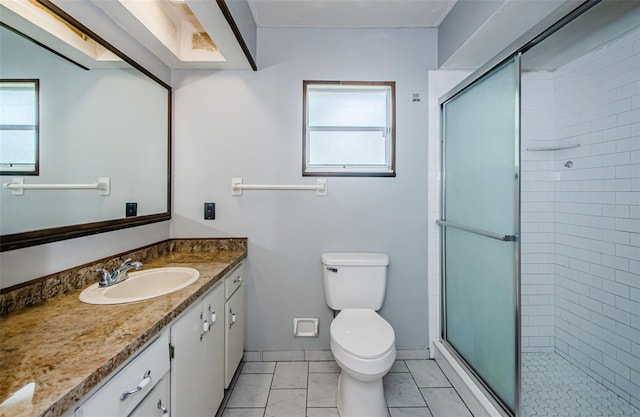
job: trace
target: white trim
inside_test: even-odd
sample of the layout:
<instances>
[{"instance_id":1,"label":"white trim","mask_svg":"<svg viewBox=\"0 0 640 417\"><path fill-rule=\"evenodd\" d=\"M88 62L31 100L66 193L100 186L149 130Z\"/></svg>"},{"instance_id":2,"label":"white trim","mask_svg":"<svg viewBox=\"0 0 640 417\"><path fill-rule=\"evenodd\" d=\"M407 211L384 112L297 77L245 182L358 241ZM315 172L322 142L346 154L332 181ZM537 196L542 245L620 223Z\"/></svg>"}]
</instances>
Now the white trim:
<instances>
[{"instance_id":1,"label":"white trim","mask_svg":"<svg viewBox=\"0 0 640 417\"><path fill-rule=\"evenodd\" d=\"M469 390L488 414L490 417L502 417L505 415L495 407L491 401L476 384L444 346L439 339L433 342L434 349L444 358Z\"/></svg>"}]
</instances>

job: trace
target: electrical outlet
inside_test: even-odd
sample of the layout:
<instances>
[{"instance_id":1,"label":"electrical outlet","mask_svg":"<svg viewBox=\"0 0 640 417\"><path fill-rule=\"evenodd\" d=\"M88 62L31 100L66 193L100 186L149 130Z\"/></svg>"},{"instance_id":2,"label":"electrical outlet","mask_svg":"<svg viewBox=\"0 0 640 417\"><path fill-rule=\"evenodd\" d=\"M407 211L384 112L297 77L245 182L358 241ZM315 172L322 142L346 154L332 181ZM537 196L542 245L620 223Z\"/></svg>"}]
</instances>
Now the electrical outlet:
<instances>
[{"instance_id":1,"label":"electrical outlet","mask_svg":"<svg viewBox=\"0 0 640 417\"><path fill-rule=\"evenodd\" d=\"M130 217L137 216L137 203L135 202L127 202L125 208L125 215L126 217Z\"/></svg>"},{"instance_id":2,"label":"electrical outlet","mask_svg":"<svg viewBox=\"0 0 640 417\"><path fill-rule=\"evenodd\" d=\"M204 203L204 219L207 220L214 220L215 218L215 203Z\"/></svg>"}]
</instances>

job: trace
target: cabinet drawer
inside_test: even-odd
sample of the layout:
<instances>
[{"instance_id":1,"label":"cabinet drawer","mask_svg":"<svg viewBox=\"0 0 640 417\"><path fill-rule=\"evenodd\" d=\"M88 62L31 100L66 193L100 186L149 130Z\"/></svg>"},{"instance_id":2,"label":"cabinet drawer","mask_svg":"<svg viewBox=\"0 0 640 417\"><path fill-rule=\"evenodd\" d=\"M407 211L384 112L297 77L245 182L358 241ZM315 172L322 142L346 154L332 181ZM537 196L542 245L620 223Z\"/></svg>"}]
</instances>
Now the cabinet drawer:
<instances>
[{"instance_id":1,"label":"cabinet drawer","mask_svg":"<svg viewBox=\"0 0 640 417\"><path fill-rule=\"evenodd\" d=\"M157 382L168 372L170 367L168 350L169 340L169 332L164 332L160 337L146 348L115 375L76 410L76 417L94 417L103 416L107 417L126 416L133 410L152 389ZM122 395L129 391L134 391L138 387L142 388L128 395ZM142 382L147 372L149 376L148 381Z\"/></svg>"},{"instance_id":2,"label":"cabinet drawer","mask_svg":"<svg viewBox=\"0 0 640 417\"><path fill-rule=\"evenodd\" d=\"M241 262L239 265L225 276L225 299L229 299L237 289L243 283L244 279L244 262Z\"/></svg>"}]
</instances>

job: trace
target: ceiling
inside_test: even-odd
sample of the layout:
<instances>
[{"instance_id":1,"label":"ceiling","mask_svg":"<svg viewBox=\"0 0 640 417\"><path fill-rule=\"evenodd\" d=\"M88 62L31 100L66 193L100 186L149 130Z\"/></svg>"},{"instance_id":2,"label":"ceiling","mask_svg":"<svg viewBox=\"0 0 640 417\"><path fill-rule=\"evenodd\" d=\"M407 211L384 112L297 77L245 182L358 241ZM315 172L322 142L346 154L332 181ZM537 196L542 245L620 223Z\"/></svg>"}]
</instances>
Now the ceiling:
<instances>
[{"instance_id":1,"label":"ceiling","mask_svg":"<svg viewBox=\"0 0 640 417\"><path fill-rule=\"evenodd\" d=\"M418 27L438 27L453 7L457 0L247 0L258 27L300 27L323 28L395 28Z\"/></svg>"}]
</instances>

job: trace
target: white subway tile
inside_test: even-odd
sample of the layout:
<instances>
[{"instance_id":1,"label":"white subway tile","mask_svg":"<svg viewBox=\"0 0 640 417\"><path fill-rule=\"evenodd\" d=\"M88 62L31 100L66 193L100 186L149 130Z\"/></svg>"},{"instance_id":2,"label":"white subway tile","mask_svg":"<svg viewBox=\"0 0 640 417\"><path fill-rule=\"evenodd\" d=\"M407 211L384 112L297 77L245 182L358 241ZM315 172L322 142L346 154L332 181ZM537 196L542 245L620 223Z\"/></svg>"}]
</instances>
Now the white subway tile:
<instances>
[{"instance_id":1,"label":"white subway tile","mask_svg":"<svg viewBox=\"0 0 640 417\"><path fill-rule=\"evenodd\" d=\"M615 328L615 323L617 322L629 325L630 323L630 319L631 315L629 313L622 311L616 307L612 307L608 305L604 305L602 314L607 317L613 319L614 324L611 328Z\"/></svg>"},{"instance_id":2,"label":"white subway tile","mask_svg":"<svg viewBox=\"0 0 640 417\"><path fill-rule=\"evenodd\" d=\"M615 174L616 178L637 178L640 171L640 164L632 164L628 165L619 166L615 167Z\"/></svg>"},{"instance_id":3,"label":"white subway tile","mask_svg":"<svg viewBox=\"0 0 640 417\"><path fill-rule=\"evenodd\" d=\"M602 239L608 242L623 244L630 244L630 233L621 231L611 230L603 230Z\"/></svg>"},{"instance_id":4,"label":"white subway tile","mask_svg":"<svg viewBox=\"0 0 640 417\"><path fill-rule=\"evenodd\" d=\"M640 340L640 330L632 328L632 327L625 325L621 323L617 323L616 327L616 331L618 335L631 341L636 341ZM622 349L628 351L628 349Z\"/></svg>"},{"instance_id":5,"label":"white subway tile","mask_svg":"<svg viewBox=\"0 0 640 417\"><path fill-rule=\"evenodd\" d=\"M616 230L634 232L638 232L639 229L640 231L640 220L633 219L619 218L617 219L616 220Z\"/></svg>"},{"instance_id":6,"label":"white subway tile","mask_svg":"<svg viewBox=\"0 0 640 417\"><path fill-rule=\"evenodd\" d=\"M602 164L605 166L610 166L627 165L631 163L631 156L629 152L620 152L616 153L608 154L603 156Z\"/></svg>"},{"instance_id":7,"label":"white subway tile","mask_svg":"<svg viewBox=\"0 0 640 417\"><path fill-rule=\"evenodd\" d=\"M640 205L640 193L636 192L615 192L615 203L625 205L625 204L634 205ZM640 167L640 163L638 166Z\"/></svg>"},{"instance_id":8,"label":"white subway tile","mask_svg":"<svg viewBox=\"0 0 640 417\"><path fill-rule=\"evenodd\" d=\"M590 297L581 296L580 299L580 306L584 307L588 309L592 312L602 313L602 307L603 303L594 299ZM587 316L593 320L592 316L594 315L590 314L591 315Z\"/></svg>"},{"instance_id":9,"label":"white subway tile","mask_svg":"<svg viewBox=\"0 0 640 417\"><path fill-rule=\"evenodd\" d=\"M616 244L616 256L636 260L640 260L640 248L633 246L620 244Z\"/></svg>"},{"instance_id":10,"label":"white subway tile","mask_svg":"<svg viewBox=\"0 0 640 417\"><path fill-rule=\"evenodd\" d=\"M609 268L599 264L591 264L590 269L590 273L608 280L612 280L615 279L615 269Z\"/></svg>"},{"instance_id":11,"label":"white subway tile","mask_svg":"<svg viewBox=\"0 0 640 417\"><path fill-rule=\"evenodd\" d=\"M640 108L636 108L626 112L616 114L617 120L617 125L620 126L629 125L637 122L640 118Z\"/></svg>"},{"instance_id":12,"label":"white subway tile","mask_svg":"<svg viewBox=\"0 0 640 417\"><path fill-rule=\"evenodd\" d=\"M615 373L619 375L625 376L627 378L631 378L631 369L626 365L609 356L605 355L602 359L602 364L613 371Z\"/></svg>"},{"instance_id":13,"label":"white subway tile","mask_svg":"<svg viewBox=\"0 0 640 417\"><path fill-rule=\"evenodd\" d=\"M616 251L615 244L613 243L597 240L592 240L590 244L592 251L610 255L615 255Z\"/></svg>"},{"instance_id":14,"label":"white subway tile","mask_svg":"<svg viewBox=\"0 0 640 417\"><path fill-rule=\"evenodd\" d=\"M640 149L640 137L635 133L632 137L624 139L620 139L615 141L616 151L619 152L632 151Z\"/></svg>"},{"instance_id":15,"label":"white subway tile","mask_svg":"<svg viewBox=\"0 0 640 417\"><path fill-rule=\"evenodd\" d=\"M640 317L640 302L635 301L624 297L615 296L615 307L621 310Z\"/></svg>"},{"instance_id":16,"label":"white subway tile","mask_svg":"<svg viewBox=\"0 0 640 417\"><path fill-rule=\"evenodd\" d=\"M603 180L603 191L609 191L628 192L632 191L632 179L615 179L611 180Z\"/></svg>"},{"instance_id":17,"label":"white subway tile","mask_svg":"<svg viewBox=\"0 0 640 417\"><path fill-rule=\"evenodd\" d=\"M616 306L616 296L608 292L595 288L590 288L590 294L591 298L603 304L611 306Z\"/></svg>"},{"instance_id":18,"label":"white subway tile","mask_svg":"<svg viewBox=\"0 0 640 417\"><path fill-rule=\"evenodd\" d=\"M622 284L632 287L640 289L640 276L638 271L632 271L628 272L623 270L616 270L615 281ZM629 261L629 265L636 265L640 262L634 261Z\"/></svg>"},{"instance_id":19,"label":"white subway tile","mask_svg":"<svg viewBox=\"0 0 640 417\"><path fill-rule=\"evenodd\" d=\"M629 267L629 260L624 258L614 256L606 255L602 255L602 265L610 267L619 270L623 271L627 271Z\"/></svg>"},{"instance_id":20,"label":"white subway tile","mask_svg":"<svg viewBox=\"0 0 640 417\"><path fill-rule=\"evenodd\" d=\"M608 279L603 281L603 290L615 295L628 298L630 297L630 287L627 285L625 285ZM616 305L610 303L608 305Z\"/></svg>"},{"instance_id":21,"label":"white subway tile","mask_svg":"<svg viewBox=\"0 0 640 417\"><path fill-rule=\"evenodd\" d=\"M602 334L605 340L606 340L611 344L616 347L629 352L631 351L631 340L632 340L617 332L613 332L609 329L603 328ZM617 324L616 327L617 327L621 324Z\"/></svg>"},{"instance_id":22,"label":"white subway tile","mask_svg":"<svg viewBox=\"0 0 640 417\"><path fill-rule=\"evenodd\" d=\"M610 343L605 339L597 337L592 337L592 346L607 355L611 357L615 357L617 353L617 347Z\"/></svg>"}]
</instances>

